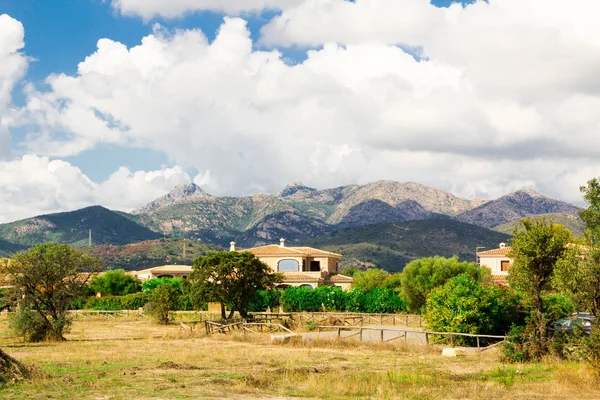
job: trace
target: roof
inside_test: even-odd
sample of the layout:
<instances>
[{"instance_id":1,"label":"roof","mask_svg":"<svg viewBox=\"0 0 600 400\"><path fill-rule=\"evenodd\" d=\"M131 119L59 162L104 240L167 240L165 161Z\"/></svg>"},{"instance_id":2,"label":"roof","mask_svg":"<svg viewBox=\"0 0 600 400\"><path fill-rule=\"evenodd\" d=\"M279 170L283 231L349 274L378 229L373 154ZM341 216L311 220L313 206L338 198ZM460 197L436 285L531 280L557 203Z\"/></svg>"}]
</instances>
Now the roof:
<instances>
[{"instance_id":1,"label":"roof","mask_svg":"<svg viewBox=\"0 0 600 400\"><path fill-rule=\"evenodd\" d=\"M164 266L154 267L139 271L132 271L131 274L138 275L154 273L192 273L192 266L186 265L166 265Z\"/></svg>"},{"instance_id":2,"label":"roof","mask_svg":"<svg viewBox=\"0 0 600 400\"><path fill-rule=\"evenodd\" d=\"M503 283L508 281L508 275L492 275L492 280L496 281L497 282L501 282Z\"/></svg>"},{"instance_id":3,"label":"roof","mask_svg":"<svg viewBox=\"0 0 600 400\"><path fill-rule=\"evenodd\" d=\"M353 282L353 278L352 277L340 274L332 274L334 275L330 275L326 280L328 281L337 282L349 282L349 283Z\"/></svg>"},{"instance_id":4,"label":"roof","mask_svg":"<svg viewBox=\"0 0 600 400\"><path fill-rule=\"evenodd\" d=\"M494 249L477 253L478 257L485 256L493 256L498 255L505 256L510 252L511 248L512 247L507 246L506 247Z\"/></svg>"},{"instance_id":5,"label":"roof","mask_svg":"<svg viewBox=\"0 0 600 400\"><path fill-rule=\"evenodd\" d=\"M262 246L243 250L241 251L247 251L252 253L256 256L289 256L312 257L322 257L341 258L342 255L317 249L310 247L287 247L273 244L273 245Z\"/></svg>"}]
</instances>

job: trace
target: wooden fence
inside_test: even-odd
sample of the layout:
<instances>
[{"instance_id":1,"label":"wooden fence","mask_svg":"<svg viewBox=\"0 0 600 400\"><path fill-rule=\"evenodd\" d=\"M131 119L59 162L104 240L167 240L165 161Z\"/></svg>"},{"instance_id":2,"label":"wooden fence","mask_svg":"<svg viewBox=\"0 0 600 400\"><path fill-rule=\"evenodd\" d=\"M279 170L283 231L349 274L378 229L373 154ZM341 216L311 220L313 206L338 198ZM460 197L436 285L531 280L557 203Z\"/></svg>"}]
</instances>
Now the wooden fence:
<instances>
[{"instance_id":1,"label":"wooden fence","mask_svg":"<svg viewBox=\"0 0 600 400\"><path fill-rule=\"evenodd\" d=\"M449 332L434 332L426 331L391 328L358 327L346 326L318 326L317 330L319 337L321 332L335 332L337 339L341 340L356 337L362 342L365 337L365 332L377 332L376 336L380 342L388 342L400 339L404 339L404 341L408 341L408 335L421 336L422 342L427 345L439 344L448 341L453 348L457 337L465 337L475 339L476 347L481 350L484 351L496 346L506 340L506 336L472 334ZM386 338L385 332L397 333L396 337ZM343 332L350 332L350 335L342 335ZM481 346L483 341L488 346Z\"/></svg>"},{"instance_id":2,"label":"wooden fence","mask_svg":"<svg viewBox=\"0 0 600 400\"><path fill-rule=\"evenodd\" d=\"M284 318L290 318L296 321L303 323L311 322L317 325L356 326L374 325L379 326L385 325L390 326L421 327L425 324L425 320L421 315L413 314L377 314L355 313L327 312L312 312L290 313L251 313L249 314L257 319L270 321L277 320Z\"/></svg>"}]
</instances>

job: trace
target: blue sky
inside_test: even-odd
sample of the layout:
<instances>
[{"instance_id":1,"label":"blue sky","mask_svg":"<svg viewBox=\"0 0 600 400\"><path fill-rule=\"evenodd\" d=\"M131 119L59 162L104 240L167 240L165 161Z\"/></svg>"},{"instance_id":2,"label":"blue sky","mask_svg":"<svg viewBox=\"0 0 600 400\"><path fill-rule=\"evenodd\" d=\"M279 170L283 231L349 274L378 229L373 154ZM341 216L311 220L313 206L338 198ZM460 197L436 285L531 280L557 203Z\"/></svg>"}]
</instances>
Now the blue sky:
<instances>
[{"instance_id":1,"label":"blue sky","mask_svg":"<svg viewBox=\"0 0 600 400\"><path fill-rule=\"evenodd\" d=\"M600 170L598 161L597 74L600 33L591 17L600 7L594 0L546 3L542 0L502 0L454 3L448 0L357 1L259 0L199 0L195 2L148 0L67 0L63 1L1 0L0 13L8 15L0 29L0 62L20 61L20 70L0 71L0 84L11 89L5 105L0 89L0 171L0 189L6 189L0 199L11 211L0 216L0 222L36 213L64 210L97 203L124 210L136 208L171 189L176 184L194 181L216 195L239 195L280 190L288 182L299 180L319 188L386 179L418 182L466 197L493 198L524 187L573 202L581 201L577 188ZM188 33L199 28L209 42ZM22 33L25 46L13 52Z\"/></svg>"}]
</instances>

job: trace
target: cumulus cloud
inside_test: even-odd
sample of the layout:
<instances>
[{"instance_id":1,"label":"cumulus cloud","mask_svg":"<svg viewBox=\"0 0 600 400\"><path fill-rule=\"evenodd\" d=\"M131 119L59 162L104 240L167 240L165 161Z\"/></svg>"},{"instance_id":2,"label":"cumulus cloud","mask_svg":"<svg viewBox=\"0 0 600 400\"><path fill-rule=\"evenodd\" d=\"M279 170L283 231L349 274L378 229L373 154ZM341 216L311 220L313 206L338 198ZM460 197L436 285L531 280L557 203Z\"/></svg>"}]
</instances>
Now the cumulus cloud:
<instances>
[{"instance_id":1,"label":"cumulus cloud","mask_svg":"<svg viewBox=\"0 0 600 400\"><path fill-rule=\"evenodd\" d=\"M22 78L26 71L28 62L26 57L18 51L24 47L24 30L23 25L18 21L5 14L0 15L0 159L5 158L9 155L10 151L9 141L10 142L9 132L7 127L6 112L11 103L11 94L16 83Z\"/></svg>"},{"instance_id":2,"label":"cumulus cloud","mask_svg":"<svg viewBox=\"0 0 600 400\"><path fill-rule=\"evenodd\" d=\"M231 14L237 14L249 12L258 12L269 9L274 10L278 10L300 4L302 0L172 0L168 1L160 0L112 0L111 4L113 8L117 10L124 15L135 16L139 16L146 20L152 19L153 17L174 18L181 17L190 13L209 10Z\"/></svg>"},{"instance_id":3,"label":"cumulus cloud","mask_svg":"<svg viewBox=\"0 0 600 400\"><path fill-rule=\"evenodd\" d=\"M159 27L133 48L105 38L98 41L98 49L79 64L76 76L54 75L47 78L48 90L28 86L26 107L11 114L11 124L32 127L25 145L31 152L63 158L105 143L161 150L179 165L204 171L193 179L211 193L234 195L280 190L287 182L300 180L320 188L385 179L416 181L465 196L492 198L526 186L569 201L581 200L577 188L600 171L600 123L597 111L600 104L600 36L591 11L599 8L595 1L490 0L465 7L457 4L442 10L425 0L387 1L307 1L289 5L263 29L263 44L320 46L307 52L306 60L291 66L277 50L257 51L243 19L226 17L213 43L199 30L166 31Z\"/></svg>"},{"instance_id":4,"label":"cumulus cloud","mask_svg":"<svg viewBox=\"0 0 600 400\"><path fill-rule=\"evenodd\" d=\"M109 208L127 211L141 206L165 194L178 184L189 183L191 180L188 174L179 167L167 168L150 172L139 171L133 172L126 168L121 168L104 181L97 183L92 181L78 168L65 161L51 160L47 157L28 155L11 161L0 161L0 223L16 220L36 215L60 211L68 211L88 206L99 204Z\"/></svg>"}]
</instances>

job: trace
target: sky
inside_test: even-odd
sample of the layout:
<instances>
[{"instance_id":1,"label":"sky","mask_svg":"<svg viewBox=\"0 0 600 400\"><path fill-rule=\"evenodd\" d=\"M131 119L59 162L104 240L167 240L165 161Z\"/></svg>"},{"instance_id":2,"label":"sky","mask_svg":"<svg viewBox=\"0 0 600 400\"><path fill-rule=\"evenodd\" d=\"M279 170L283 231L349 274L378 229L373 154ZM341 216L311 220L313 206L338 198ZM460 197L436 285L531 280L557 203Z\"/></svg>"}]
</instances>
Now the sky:
<instances>
[{"instance_id":1,"label":"sky","mask_svg":"<svg viewBox=\"0 0 600 400\"><path fill-rule=\"evenodd\" d=\"M169 192L175 185L194 182L213 195L246 195L258 192L276 193L295 180L318 189L385 180L418 182L465 197L491 199L525 187L580 205L579 187L600 173L600 27L597 23L600 7L598 0L499 0L455 2L442 0L68 0L56 2L29 0L0 0L0 223L47 213L72 210L96 204L123 211L133 210Z\"/></svg>"}]
</instances>

